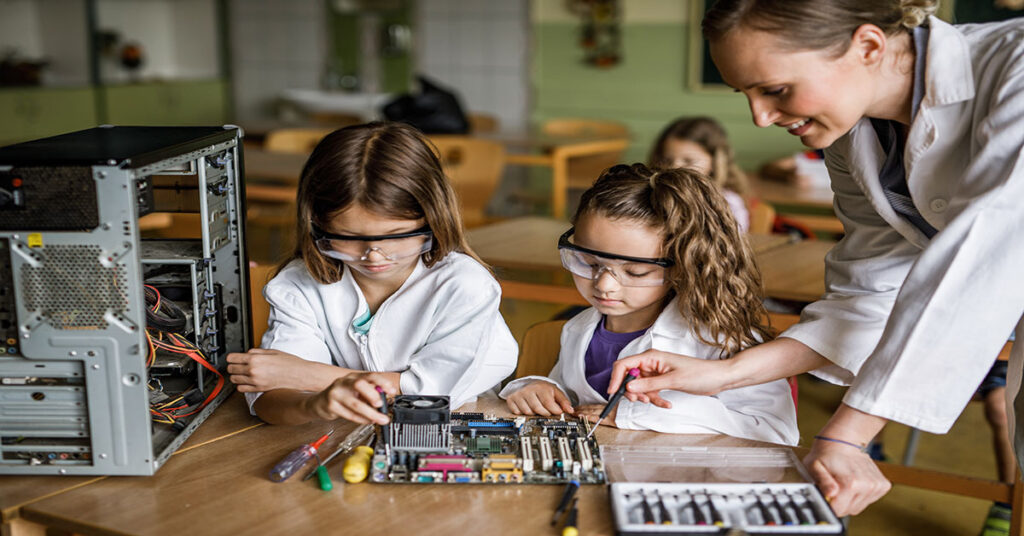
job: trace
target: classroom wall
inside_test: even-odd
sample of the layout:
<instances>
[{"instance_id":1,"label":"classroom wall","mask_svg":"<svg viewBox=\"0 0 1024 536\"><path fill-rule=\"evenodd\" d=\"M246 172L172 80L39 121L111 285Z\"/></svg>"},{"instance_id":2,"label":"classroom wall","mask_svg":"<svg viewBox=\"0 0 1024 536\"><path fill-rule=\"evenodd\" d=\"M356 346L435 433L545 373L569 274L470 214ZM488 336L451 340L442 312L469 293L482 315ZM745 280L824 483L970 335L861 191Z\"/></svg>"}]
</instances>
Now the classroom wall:
<instances>
[{"instance_id":1,"label":"classroom wall","mask_svg":"<svg viewBox=\"0 0 1024 536\"><path fill-rule=\"evenodd\" d=\"M724 124L736 148L740 165L746 169L755 169L761 162L802 150L799 140L777 127L761 129L752 124L745 97L727 90L692 91L687 81L690 33L690 0L633 0L618 2L622 13L621 33L622 59L618 65L603 70L583 63L583 49L578 45L580 20L565 8L565 3L548 0L531 0L532 51L531 74L533 105L530 116L535 124L554 117L588 117L621 121L629 126L633 140L626 156L631 161L644 161L650 144L664 125L677 116L701 114L713 116Z\"/></svg>"},{"instance_id":2,"label":"classroom wall","mask_svg":"<svg viewBox=\"0 0 1024 536\"><path fill-rule=\"evenodd\" d=\"M498 119L500 129L506 131L521 131L526 129L529 112L528 99L528 0L503 0L495 2L476 0L416 0L416 71L457 90L467 111L493 115Z\"/></svg>"},{"instance_id":3,"label":"classroom wall","mask_svg":"<svg viewBox=\"0 0 1024 536\"><path fill-rule=\"evenodd\" d=\"M323 0L229 0L230 52L234 91L235 119L240 123L276 118L278 96L287 88L319 88L326 63L326 7Z\"/></svg>"}]
</instances>

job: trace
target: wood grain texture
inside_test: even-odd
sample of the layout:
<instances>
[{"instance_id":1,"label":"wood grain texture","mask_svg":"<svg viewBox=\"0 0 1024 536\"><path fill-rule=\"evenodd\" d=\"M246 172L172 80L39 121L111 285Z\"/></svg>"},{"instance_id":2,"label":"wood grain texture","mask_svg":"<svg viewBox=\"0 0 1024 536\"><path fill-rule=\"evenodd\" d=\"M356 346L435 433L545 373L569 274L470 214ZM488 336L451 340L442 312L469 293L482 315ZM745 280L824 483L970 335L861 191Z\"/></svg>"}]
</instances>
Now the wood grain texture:
<instances>
[{"instance_id":1,"label":"wood grain texture","mask_svg":"<svg viewBox=\"0 0 1024 536\"><path fill-rule=\"evenodd\" d=\"M481 534L551 534L548 520L562 492L563 486L523 485L405 485L366 483L346 484L340 479L341 462L329 466L335 484L334 491L322 492L313 480L302 482L298 477L276 484L266 478L271 467L299 444L310 441L330 429L331 424L321 423L299 426L261 426L173 457L154 477L116 477L25 506L21 515L29 521L82 534L227 534L250 533L273 534L458 534L470 531ZM764 444L716 435L678 435L619 430L603 427L596 432L599 443L659 446L756 446ZM579 491L580 529L588 534L613 534L606 486L585 486ZM491 399L467 406L464 410L482 410L505 414L503 402ZM322 449L327 453L354 426L340 423L334 439ZM215 418L237 420L237 407L216 413Z\"/></svg>"}]
</instances>

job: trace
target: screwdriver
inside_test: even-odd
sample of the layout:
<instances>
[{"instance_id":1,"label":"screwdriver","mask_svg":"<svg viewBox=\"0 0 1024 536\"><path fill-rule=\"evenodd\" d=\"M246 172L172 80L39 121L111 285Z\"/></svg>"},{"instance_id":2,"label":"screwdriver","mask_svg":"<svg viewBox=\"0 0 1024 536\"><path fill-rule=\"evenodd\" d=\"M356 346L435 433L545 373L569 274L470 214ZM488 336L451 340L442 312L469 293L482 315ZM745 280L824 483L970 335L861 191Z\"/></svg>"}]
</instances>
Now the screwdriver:
<instances>
[{"instance_id":1,"label":"screwdriver","mask_svg":"<svg viewBox=\"0 0 1024 536\"><path fill-rule=\"evenodd\" d=\"M347 453L356 446L365 442L371 435L374 429L373 424L362 424L353 431L340 443L335 451L319 463L317 467L312 470L303 477L303 481L307 480L316 474L320 467L324 467L336 457L341 454Z\"/></svg>"},{"instance_id":2,"label":"screwdriver","mask_svg":"<svg viewBox=\"0 0 1024 536\"><path fill-rule=\"evenodd\" d=\"M281 482L287 479L302 467L311 458L317 454L317 450L329 436L333 434L333 429L311 444L302 445L287 455L283 460L276 464L269 474L269 478L275 482Z\"/></svg>"},{"instance_id":3,"label":"screwdriver","mask_svg":"<svg viewBox=\"0 0 1024 536\"><path fill-rule=\"evenodd\" d=\"M585 439L589 439L600 424L608 415L616 405L624 394L628 383L639 377L640 371L636 368L632 368L627 373L617 391L611 397L599 417L599 419L587 435Z\"/></svg>"}]
</instances>

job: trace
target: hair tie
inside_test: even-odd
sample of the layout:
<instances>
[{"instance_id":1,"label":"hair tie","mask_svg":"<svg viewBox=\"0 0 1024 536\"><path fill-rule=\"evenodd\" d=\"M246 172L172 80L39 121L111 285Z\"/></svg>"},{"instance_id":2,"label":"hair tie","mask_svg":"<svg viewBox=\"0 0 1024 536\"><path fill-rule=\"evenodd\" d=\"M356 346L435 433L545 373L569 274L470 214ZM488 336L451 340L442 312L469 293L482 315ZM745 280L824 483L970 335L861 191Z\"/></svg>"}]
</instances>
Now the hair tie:
<instances>
[{"instance_id":1,"label":"hair tie","mask_svg":"<svg viewBox=\"0 0 1024 536\"><path fill-rule=\"evenodd\" d=\"M649 183L651 188L654 189L656 185L656 180L661 173L661 171L657 171L651 175L649 179Z\"/></svg>"}]
</instances>

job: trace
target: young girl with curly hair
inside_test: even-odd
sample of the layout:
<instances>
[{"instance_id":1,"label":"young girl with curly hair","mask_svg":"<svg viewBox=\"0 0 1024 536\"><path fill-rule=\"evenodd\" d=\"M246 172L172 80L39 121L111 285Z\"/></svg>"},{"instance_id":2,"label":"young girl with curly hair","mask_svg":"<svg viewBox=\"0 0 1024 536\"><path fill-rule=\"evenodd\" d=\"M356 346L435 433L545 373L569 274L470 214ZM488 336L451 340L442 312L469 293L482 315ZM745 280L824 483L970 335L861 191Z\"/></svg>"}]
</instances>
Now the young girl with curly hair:
<instances>
[{"instance_id":1,"label":"young girl with curly hair","mask_svg":"<svg viewBox=\"0 0 1024 536\"><path fill-rule=\"evenodd\" d=\"M519 414L556 415L563 412L579 414L595 422L607 399L612 366L618 358L653 349L718 360L770 338L769 328L762 323L761 283L751 250L744 239L718 187L705 176L687 168L654 171L642 164L615 166L604 173L583 195L571 229L562 236L558 245L564 267L571 272L578 290L592 306L569 321L562 330L560 358L548 377L532 376L513 381L500 393L512 411ZM793 445L798 441L795 408L787 382L780 380L703 397L674 390L660 393L671 408L623 399L603 423L626 429L643 429L675 433L721 433L738 437Z\"/></svg>"}]
</instances>

